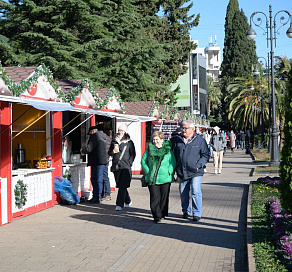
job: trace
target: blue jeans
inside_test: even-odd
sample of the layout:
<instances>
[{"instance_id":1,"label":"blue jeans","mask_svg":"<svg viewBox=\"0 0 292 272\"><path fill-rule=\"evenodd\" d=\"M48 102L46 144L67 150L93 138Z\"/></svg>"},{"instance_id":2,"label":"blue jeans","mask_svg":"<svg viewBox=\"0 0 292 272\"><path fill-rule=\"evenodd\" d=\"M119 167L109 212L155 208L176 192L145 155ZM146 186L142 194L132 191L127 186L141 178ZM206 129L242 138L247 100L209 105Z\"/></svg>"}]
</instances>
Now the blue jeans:
<instances>
[{"instance_id":1,"label":"blue jeans","mask_svg":"<svg viewBox=\"0 0 292 272\"><path fill-rule=\"evenodd\" d=\"M108 175L108 172L109 160L105 166L103 173L103 191L102 196L110 196L111 194L111 190L110 183Z\"/></svg>"},{"instance_id":2,"label":"blue jeans","mask_svg":"<svg viewBox=\"0 0 292 272\"><path fill-rule=\"evenodd\" d=\"M193 210L193 216L196 216L201 217L202 213L202 199L201 184L202 176L198 176L187 180L185 180L178 178L179 182L179 187L181 199L182 212L191 215ZM191 188L192 208L190 202L190 198L189 194Z\"/></svg>"},{"instance_id":3,"label":"blue jeans","mask_svg":"<svg viewBox=\"0 0 292 272\"><path fill-rule=\"evenodd\" d=\"M208 146L211 159L213 156L213 150L211 146L209 144Z\"/></svg>"},{"instance_id":4,"label":"blue jeans","mask_svg":"<svg viewBox=\"0 0 292 272\"><path fill-rule=\"evenodd\" d=\"M93 189L93 198L97 200L99 200L101 197L103 186L103 173L105 165L93 165L95 166L91 166L91 181Z\"/></svg>"}]
</instances>

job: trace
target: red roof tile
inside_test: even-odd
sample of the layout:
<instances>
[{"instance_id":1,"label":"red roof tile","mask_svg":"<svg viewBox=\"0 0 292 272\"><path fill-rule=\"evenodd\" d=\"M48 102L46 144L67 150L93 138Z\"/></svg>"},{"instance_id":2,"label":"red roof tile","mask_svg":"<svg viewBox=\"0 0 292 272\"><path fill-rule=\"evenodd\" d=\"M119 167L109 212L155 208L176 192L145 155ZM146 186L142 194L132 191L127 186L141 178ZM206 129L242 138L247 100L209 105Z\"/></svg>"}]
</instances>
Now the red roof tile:
<instances>
[{"instance_id":1,"label":"red roof tile","mask_svg":"<svg viewBox=\"0 0 292 272\"><path fill-rule=\"evenodd\" d=\"M63 91L66 94L70 93L74 89L81 83L81 80L61 80L57 81L57 82L59 86Z\"/></svg>"},{"instance_id":2,"label":"red roof tile","mask_svg":"<svg viewBox=\"0 0 292 272\"><path fill-rule=\"evenodd\" d=\"M23 80L27 79L35 70L38 67L20 67L16 66L18 67L3 67L5 71L6 71L8 75L14 82L19 83Z\"/></svg>"},{"instance_id":3,"label":"red roof tile","mask_svg":"<svg viewBox=\"0 0 292 272\"><path fill-rule=\"evenodd\" d=\"M125 106L126 114L132 115L145 116L149 116L151 109L153 105L154 101L142 101L138 102L124 102Z\"/></svg>"},{"instance_id":4,"label":"red roof tile","mask_svg":"<svg viewBox=\"0 0 292 272\"><path fill-rule=\"evenodd\" d=\"M105 88L101 88L103 89L95 89L95 90L97 93L99 97L99 98L104 99L104 98L109 91L111 89Z\"/></svg>"}]
</instances>

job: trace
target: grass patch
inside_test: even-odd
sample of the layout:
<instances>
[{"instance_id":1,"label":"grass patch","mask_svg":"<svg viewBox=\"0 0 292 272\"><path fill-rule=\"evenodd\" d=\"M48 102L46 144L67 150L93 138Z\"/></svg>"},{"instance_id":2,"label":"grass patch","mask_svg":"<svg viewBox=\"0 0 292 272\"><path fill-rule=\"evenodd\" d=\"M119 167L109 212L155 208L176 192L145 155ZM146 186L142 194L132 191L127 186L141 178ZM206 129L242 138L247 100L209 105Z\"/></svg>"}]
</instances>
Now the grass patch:
<instances>
[{"instance_id":1,"label":"grass patch","mask_svg":"<svg viewBox=\"0 0 292 272\"><path fill-rule=\"evenodd\" d=\"M255 173L259 174L264 173L268 173L266 174L273 173L279 173L280 169L280 167L278 166L257 166L255 169Z\"/></svg>"},{"instance_id":2,"label":"grass patch","mask_svg":"<svg viewBox=\"0 0 292 272\"><path fill-rule=\"evenodd\" d=\"M269 186L266 184L255 182L252 187L252 198L251 202L252 222L252 229L254 252L256 264L256 271L279 271L286 272L290 271L285 266L278 258L276 254L276 243L270 224L267 213L265 204L270 197L276 198L280 198L279 192L277 188L273 186Z\"/></svg>"},{"instance_id":3,"label":"grass patch","mask_svg":"<svg viewBox=\"0 0 292 272\"><path fill-rule=\"evenodd\" d=\"M270 159L270 155L267 148L255 148L251 150L252 154L253 154L256 161L269 161Z\"/></svg>"}]
</instances>

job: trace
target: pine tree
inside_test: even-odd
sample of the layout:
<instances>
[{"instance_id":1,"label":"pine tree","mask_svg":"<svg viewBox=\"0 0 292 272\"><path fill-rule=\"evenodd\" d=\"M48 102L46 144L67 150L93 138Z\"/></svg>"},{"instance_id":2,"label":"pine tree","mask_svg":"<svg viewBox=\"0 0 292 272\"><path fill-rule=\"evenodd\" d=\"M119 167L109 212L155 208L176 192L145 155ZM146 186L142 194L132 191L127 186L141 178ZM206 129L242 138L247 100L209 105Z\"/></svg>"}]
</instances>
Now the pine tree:
<instances>
[{"instance_id":1,"label":"pine tree","mask_svg":"<svg viewBox=\"0 0 292 272\"><path fill-rule=\"evenodd\" d=\"M115 87L121 94L124 100L142 100L157 99L163 103L168 100L172 105L175 101L175 92L170 92L170 84L176 81L179 75L186 73L184 65L188 62L189 52L195 47L189 40L189 29L198 23L198 19L187 15L192 5L185 6L186 1L171 0L165 3L160 0L147 1L143 0L94 0L90 1L80 0L25 0L21 1L11 0L7 3L0 1L0 8L4 14L0 21L0 33L6 38L12 50L10 60L10 64L32 65L37 66L43 63L53 72L55 77L59 79L71 79L88 78L94 82L95 87ZM163 16L156 15L163 4L164 11ZM17 59L12 57L12 53L17 53ZM6 52L9 52L10 48L6 47ZM0 41L0 46L5 43Z\"/></svg>"}]
</instances>

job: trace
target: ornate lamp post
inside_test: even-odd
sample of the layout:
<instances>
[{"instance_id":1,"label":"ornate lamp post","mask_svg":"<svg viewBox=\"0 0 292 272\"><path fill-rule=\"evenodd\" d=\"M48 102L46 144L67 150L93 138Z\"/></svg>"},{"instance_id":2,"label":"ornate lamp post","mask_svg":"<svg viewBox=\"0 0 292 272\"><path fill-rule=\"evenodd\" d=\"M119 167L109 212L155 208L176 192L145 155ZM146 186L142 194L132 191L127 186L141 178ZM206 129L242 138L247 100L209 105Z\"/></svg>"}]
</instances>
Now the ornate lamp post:
<instances>
[{"instance_id":1,"label":"ornate lamp post","mask_svg":"<svg viewBox=\"0 0 292 272\"><path fill-rule=\"evenodd\" d=\"M290 26L286 33L289 38L292 38L292 19L290 12L286 10L282 10L277 12L273 19L272 12L272 7L273 6L269 5L269 21L266 14L262 12L257 11L252 14L250 18L250 28L246 35L249 40L254 40L256 37L256 33L252 27L252 22L257 26L261 28L265 31L267 42L267 48L270 40L270 50L271 68L272 102L272 122L271 145L271 156L270 165L280 165L280 158L278 141L278 137L276 119L275 91L274 72L274 60L273 41L275 41L275 48L276 46L276 35L281 27L285 25L290 21ZM280 13L284 14L280 18L281 25L277 30L276 23L276 16ZM265 17L266 21L266 30L261 27L262 21L260 14ZM258 23L254 22L254 16L257 15L257 19ZM274 31L274 37L273 34L273 29Z\"/></svg>"}]
</instances>

